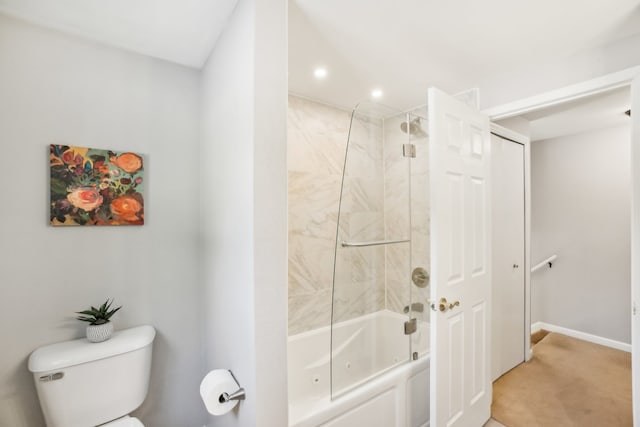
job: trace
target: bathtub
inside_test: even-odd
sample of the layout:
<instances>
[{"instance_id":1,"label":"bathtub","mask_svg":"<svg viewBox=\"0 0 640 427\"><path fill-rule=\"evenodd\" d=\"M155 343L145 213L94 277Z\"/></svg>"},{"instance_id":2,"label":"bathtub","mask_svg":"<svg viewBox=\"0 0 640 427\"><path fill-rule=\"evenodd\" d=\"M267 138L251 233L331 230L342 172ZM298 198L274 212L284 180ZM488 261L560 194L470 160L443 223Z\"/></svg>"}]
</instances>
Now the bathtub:
<instances>
[{"instance_id":1,"label":"bathtub","mask_svg":"<svg viewBox=\"0 0 640 427\"><path fill-rule=\"evenodd\" d=\"M335 341L334 350L334 399L330 397L331 369L329 353L331 338L331 327L326 327L289 337L288 347L289 409L289 427L352 427L356 426L377 427L425 427L429 425L429 325L425 322L419 322L417 332L411 336L413 348L409 349L409 338L403 334L403 325L407 317L394 312L384 310L337 324L334 329ZM354 349L371 349L366 360L359 360ZM412 351L418 353L418 360L410 360Z\"/></svg>"}]
</instances>

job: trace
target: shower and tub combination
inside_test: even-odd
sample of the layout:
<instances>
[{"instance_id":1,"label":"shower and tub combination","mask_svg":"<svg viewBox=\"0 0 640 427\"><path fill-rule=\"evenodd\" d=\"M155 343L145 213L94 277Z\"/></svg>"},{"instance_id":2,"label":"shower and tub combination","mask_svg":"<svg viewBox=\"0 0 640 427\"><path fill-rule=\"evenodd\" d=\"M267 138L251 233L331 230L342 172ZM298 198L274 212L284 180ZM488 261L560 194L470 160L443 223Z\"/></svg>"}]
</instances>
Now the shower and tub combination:
<instances>
[{"instance_id":1,"label":"shower and tub combination","mask_svg":"<svg viewBox=\"0 0 640 427\"><path fill-rule=\"evenodd\" d=\"M303 281L301 297L294 300L292 334L289 338L289 426L372 426L425 427L429 421L429 272L430 263L428 152L425 111L398 112L374 103L359 104L351 114L345 146L326 142L332 134L338 140L341 131L331 120L341 116L325 106L315 106L308 100L290 99L294 135L306 144L312 144L313 136L304 135L306 126L324 139L319 149L341 151L342 164L332 166L331 155L317 150L313 167L327 159L326 176L335 176L326 186L314 189L313 174L295 173L289 176L297 193L308 189L307 195L292 197L294 203L307 200L312 206L308 211L309 221L290 236L290 280ZM310 255L297 242L309 242L321 228L326 234L315 242L326 249ZM328 261L332 262L332 275L323 279L330 287L323 287L322 278L313 278ZM318 202L323 194L329 200L335 195L336 202ZM290 217L305 212L303 208L295 208ZM324 111L322 119L315 115L316 110Z\"/></svg>"}]
</instances>

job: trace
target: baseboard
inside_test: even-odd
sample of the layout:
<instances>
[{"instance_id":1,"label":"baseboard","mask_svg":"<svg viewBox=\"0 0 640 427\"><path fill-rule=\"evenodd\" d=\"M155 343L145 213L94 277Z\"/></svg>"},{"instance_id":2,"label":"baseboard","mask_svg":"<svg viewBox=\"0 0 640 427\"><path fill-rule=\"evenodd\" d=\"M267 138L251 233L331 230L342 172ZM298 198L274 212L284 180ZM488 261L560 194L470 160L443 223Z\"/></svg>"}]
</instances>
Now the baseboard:
<instances>
[{"instance_id":1,"label":"baseboard","mask_svg":"<svg viewBox=\"0 0 640 427\"><path fill-rule=\"evenodd\" d=\"M542 329L552 332L559 333L579 339L597 344L624 351L631 352L632 348L631 344L621 342L575 330L558 326L543 322L536 322L531 325L531 332L532 334Z\"/></svg>"},{"instance_id":2,"label":"baseboard","mask_svg":"<svg viewBox=\"0 0 640 427\"><path fill-rule=\"evenodd\" d=\"M533 334L543 329L542 326L542 322L536 322L531 324L531 334Z\"/></svg>"}]
</instances>

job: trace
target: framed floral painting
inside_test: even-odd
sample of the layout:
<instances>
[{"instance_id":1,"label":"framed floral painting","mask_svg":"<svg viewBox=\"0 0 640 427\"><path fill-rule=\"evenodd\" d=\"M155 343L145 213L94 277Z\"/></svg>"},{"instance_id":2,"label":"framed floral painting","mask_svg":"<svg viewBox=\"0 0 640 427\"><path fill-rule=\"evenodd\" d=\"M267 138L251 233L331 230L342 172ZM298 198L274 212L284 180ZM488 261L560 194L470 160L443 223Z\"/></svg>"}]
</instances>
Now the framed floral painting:
<instances>
[{"instance_id":1,"label":"framed floral painting","mask_svg":"<svg viewBox=\"0 0 640 427\"><path fill-rule=\"evenodd\" d=\"M144 179L143 159L141 155L130 152L117 152L99 149L60 145L50 145L50 224L56 226L113 225L144 225L144 201L143 197Z\"/></svg>"}]
</instances>

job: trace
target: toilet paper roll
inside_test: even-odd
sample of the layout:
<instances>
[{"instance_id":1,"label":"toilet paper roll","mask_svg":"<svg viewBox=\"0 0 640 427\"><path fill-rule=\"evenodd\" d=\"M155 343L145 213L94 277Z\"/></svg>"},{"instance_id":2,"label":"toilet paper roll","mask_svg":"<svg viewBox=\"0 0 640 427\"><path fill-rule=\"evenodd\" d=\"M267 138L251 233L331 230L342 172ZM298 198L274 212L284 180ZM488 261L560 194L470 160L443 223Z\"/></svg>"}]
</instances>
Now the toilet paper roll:
<instances>
[{"instance_id":1,"label":"toilet paper roll","mask_svg":"<svg viewBox=\"0 0 640 427\"><path fill-rule=\"evenodd\" d=\"M207 374L201 383L200 388L200 395L209 413L216 416L225 414L232 410L238 403L237 400L225 402L221 402L221 397L223 393L231 394L237 391L239 387L235 380L229 371L224 369L218 369L212 371Z\"/></svg>"}]
</instances>

